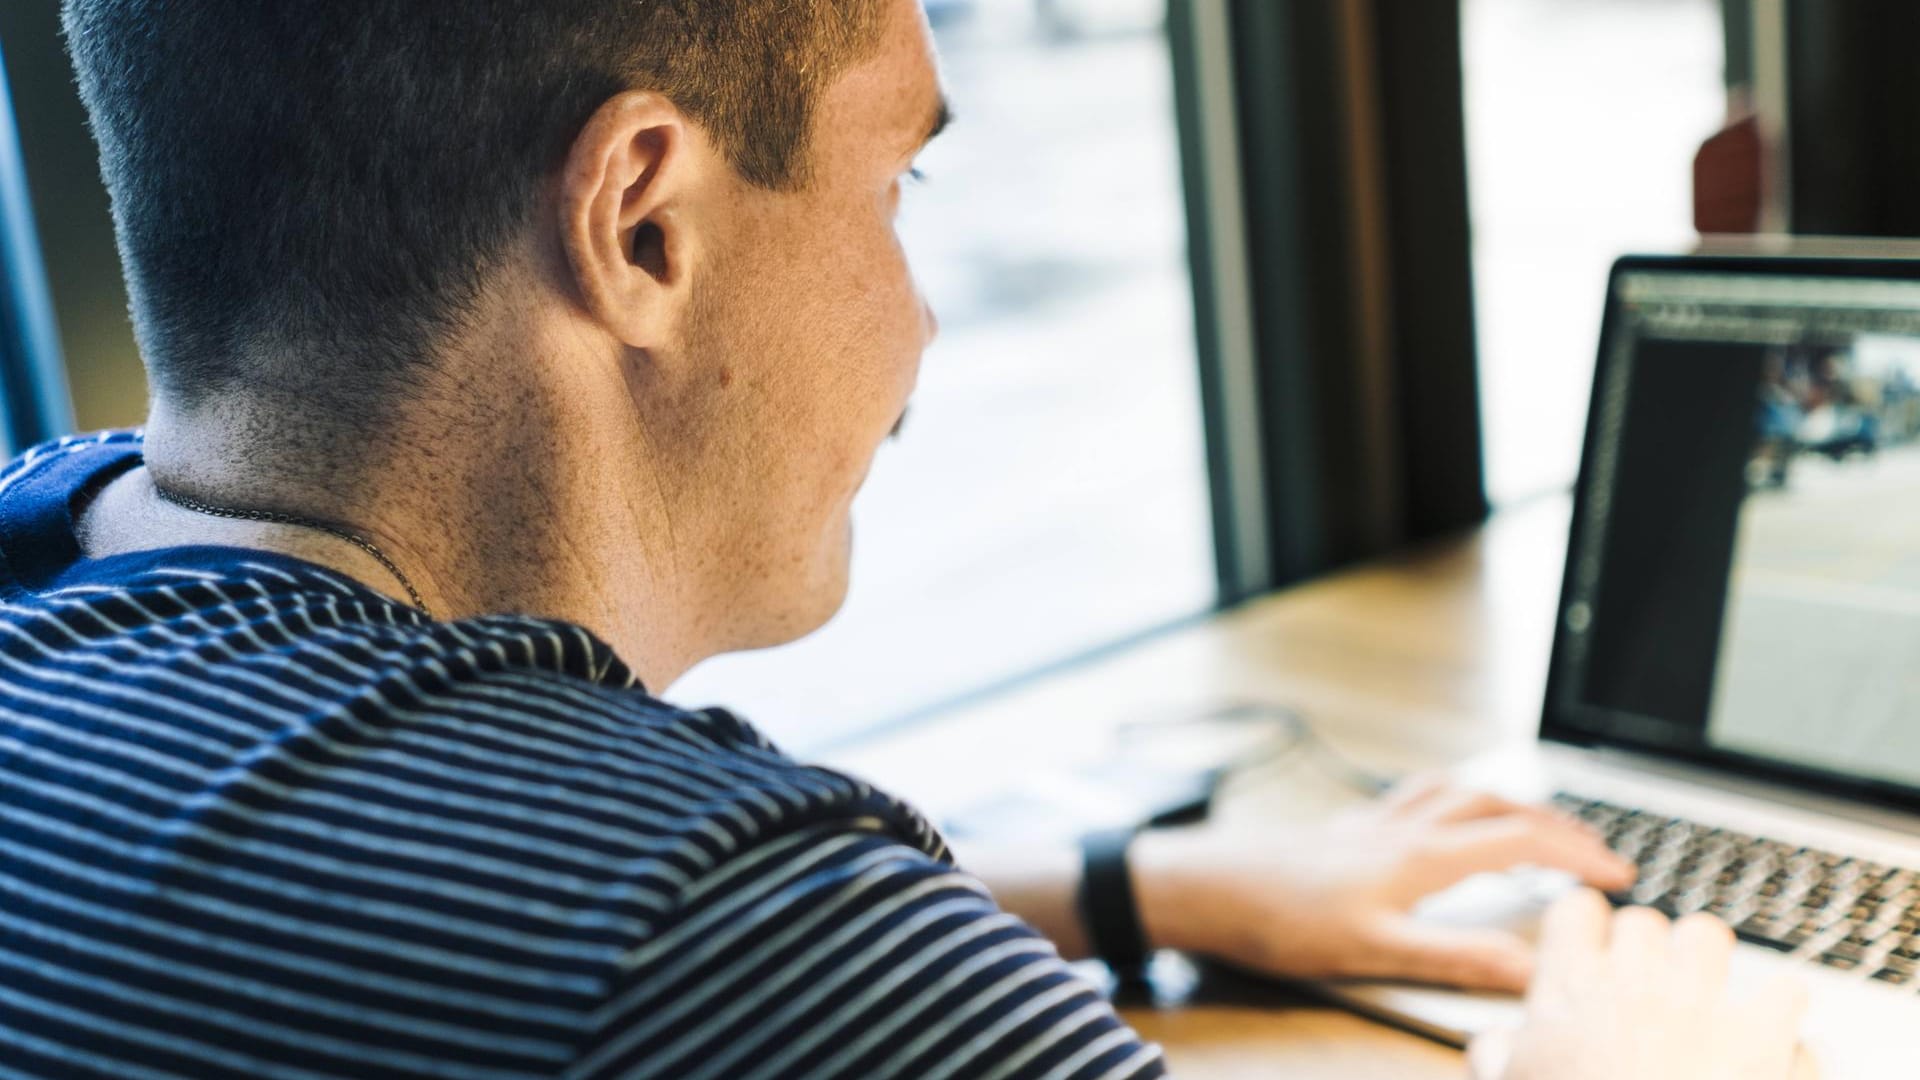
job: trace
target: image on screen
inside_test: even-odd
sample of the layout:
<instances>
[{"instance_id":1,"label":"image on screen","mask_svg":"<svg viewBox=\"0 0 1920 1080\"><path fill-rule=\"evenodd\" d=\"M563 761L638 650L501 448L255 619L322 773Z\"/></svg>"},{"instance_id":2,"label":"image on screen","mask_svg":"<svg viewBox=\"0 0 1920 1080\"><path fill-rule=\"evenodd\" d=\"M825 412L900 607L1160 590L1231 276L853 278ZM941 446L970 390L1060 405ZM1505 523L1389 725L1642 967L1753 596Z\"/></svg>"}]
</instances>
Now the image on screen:
<instances>
[{"instance_id":1,"label":"image on screen","mask_svg":"<svg viewBox=\"0 0 1920 1080\"><path fill-rule=\"evenodd\" d=\"M1920 785L1920 529L1920 338L1860 335L1843 344L1773 348L1764 359L1756 411L1756 436L1737 528L1709 728L1709 740L1718 747Z\"/></svg>"}]
</instances>

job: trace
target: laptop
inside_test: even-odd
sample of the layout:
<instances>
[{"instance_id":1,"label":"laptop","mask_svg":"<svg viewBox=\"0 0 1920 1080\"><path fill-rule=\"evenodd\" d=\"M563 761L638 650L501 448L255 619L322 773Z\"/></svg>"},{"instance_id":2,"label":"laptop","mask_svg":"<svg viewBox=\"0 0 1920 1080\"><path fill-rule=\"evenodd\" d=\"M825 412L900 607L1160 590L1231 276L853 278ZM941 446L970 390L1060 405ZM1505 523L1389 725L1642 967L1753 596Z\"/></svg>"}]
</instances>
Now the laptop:
<instances>
[{"instance_id":1,"label":"laptop","mask_svg":"<svg viewBox=\"0 0 1920 1080\"><path fill-rule=\"evenodd\" d=\"M1828 1079L1920 1075L1920 260L1693 256L1623 258L1612 269L1538 746L1468 764L1465 780L1518 796L1550 799L1602 829L1612 846L1641 865L1641 879L1622 900L1678 914L1704 909L1728 920L1740 935L1735 980L1791 968L1813 991L1806 1038ZM1330 983L1321 990L1353 1008L1455 1043L1520 1018L1515 999L1381 984ZM1426 902L1418 915L1438 921L1528 929L1568 881L1542 871L1475 878Z\"/></svg>"}]
</instances>

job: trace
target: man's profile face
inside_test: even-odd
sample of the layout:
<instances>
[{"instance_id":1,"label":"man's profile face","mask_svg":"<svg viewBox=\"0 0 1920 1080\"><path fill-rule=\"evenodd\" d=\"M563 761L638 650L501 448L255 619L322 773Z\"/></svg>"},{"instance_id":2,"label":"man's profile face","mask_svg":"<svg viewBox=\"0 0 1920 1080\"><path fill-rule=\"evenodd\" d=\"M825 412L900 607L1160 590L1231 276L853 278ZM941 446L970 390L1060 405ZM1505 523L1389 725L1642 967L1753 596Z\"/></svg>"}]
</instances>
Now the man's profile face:
<instances>
[{"instance_id":1,"label":"man's profile face","mask_svg":"<svg viewBox=\"0 0 1920 1080\"><path fill-rule=\"evenodd\" d=\"M904 181L920 149L944 121L945 107L925 19L916 0L894 0L879 51L843 73L819 99L809 156L810 181L798 192L773 192L741 184L736 206L704 249L708 264L697 285L691 344L709 358L714 408L702 411L726 434L707 430L700 439L725 438L720 475L698 479L703 494L732 503L717 507L720 543L734 550L707 553L738 584L724 637L740 649L781 643L810 633L833 615L845 598L851 549L850 507L877 450L900 422L936 324L916 286L895 228Z\"/></svg>"}]
</instances>

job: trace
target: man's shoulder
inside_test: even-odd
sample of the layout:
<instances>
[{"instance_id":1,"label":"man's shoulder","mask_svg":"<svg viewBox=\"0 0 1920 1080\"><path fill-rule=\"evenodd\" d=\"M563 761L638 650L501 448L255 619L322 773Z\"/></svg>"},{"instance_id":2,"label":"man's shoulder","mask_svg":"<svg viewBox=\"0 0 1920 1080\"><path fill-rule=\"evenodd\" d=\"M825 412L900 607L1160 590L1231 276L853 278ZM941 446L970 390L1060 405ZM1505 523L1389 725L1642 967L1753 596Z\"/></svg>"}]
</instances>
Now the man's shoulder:
<instances>
[{"instance_id":1,"label":"man's shoulder","mask_svg":"<svg viewBox=\"0 0 1920 1080\"><path fill-rule=\"evenodd\" d=\"M950 859L939 833L913 808L853 775L792 759L757 727L723 707L684 708L650 694L602 641L577 625L521 616L491 616L454 622L398 626L368 623L357 631L376 648L380 700L397 719L456 724L460 733L497 751L500 763L540 769L563 763L578 780L571 792L582 801L595 789L618 790L627 801L654 806L675 831L700 835L701 872L772 839L799 831L844 826L882 834L940 862Z\"/></svg>"},{"instance_id":2,"label":"man's shoulder","mask_svg":"<svg viewBox=\"0 0 1920 1080\"><path fill-rule=\"evenodd\" d=\"M743 857L760 857L784 838L849 832L882 837L939 863L949 861L945 845L931 825L910 806L856 777L789 757L755 726L722 708L685 709L650 694L599 638L576 624L502 614L450 622L355 620L324 639L326 650L312 670L348 663L353 680L327 684L335 699L318 701L312 730L322 738L344 721L373 721L385 760L449 786L480 784L538 799L547 813L597 835L607 864L656 878L658 911L679 907L682 890Z\"/></svg>"}]
</instances>

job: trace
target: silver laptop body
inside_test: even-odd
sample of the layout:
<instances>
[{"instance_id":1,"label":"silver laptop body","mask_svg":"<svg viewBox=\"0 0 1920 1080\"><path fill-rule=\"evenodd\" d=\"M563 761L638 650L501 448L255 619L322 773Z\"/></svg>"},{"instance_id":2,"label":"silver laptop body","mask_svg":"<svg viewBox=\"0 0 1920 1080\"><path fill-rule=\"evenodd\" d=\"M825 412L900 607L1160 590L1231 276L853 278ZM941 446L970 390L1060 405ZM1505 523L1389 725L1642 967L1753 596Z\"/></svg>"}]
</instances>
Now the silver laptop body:
<instances>
[{"instance_id":1,"label":"silver laptop body","mask_svg":"<svg viewBox=\"0 0 1920 1080\"><path fill-rule=\"evenodd\" d=\"M1920 260L1699 257L1623 258L1612 272L1538 747L1474 762L1463 771L1469 781L1523 797L1552 798L1592 821L1642 866L1642 882L1623 900L1723 915L1742 933L1735 980L1790 967L1814 990L1806 1037L1828 1078L1920 1076ZM1516 1000L1382 984L1340 983L1322 989L1352 1007L1453 1042L1519 1019ZM1475 879L1427 902L1422 918L1526 930L1566 880L1524 871Z\"/></svg>"}]
</instances>

